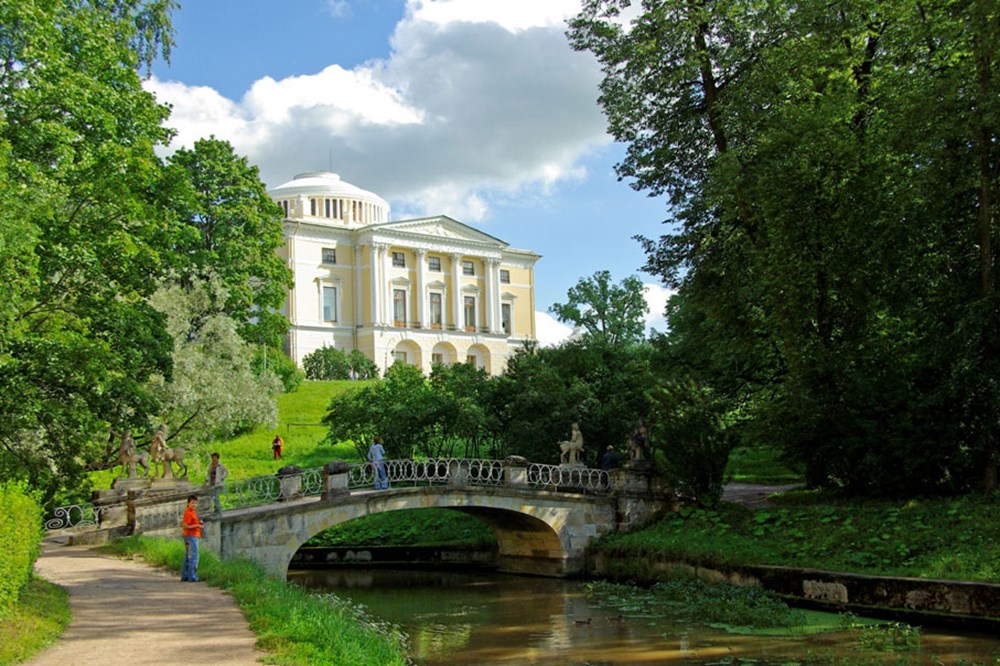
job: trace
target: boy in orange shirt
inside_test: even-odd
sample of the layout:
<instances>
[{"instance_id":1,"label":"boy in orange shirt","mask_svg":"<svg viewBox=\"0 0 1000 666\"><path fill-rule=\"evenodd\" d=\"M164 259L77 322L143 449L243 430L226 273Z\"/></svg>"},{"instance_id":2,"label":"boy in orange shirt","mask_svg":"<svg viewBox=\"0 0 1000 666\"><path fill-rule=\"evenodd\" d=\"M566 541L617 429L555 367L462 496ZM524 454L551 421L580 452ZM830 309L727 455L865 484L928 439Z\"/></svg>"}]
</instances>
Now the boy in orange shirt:
<instances>
[{"instance_id":1,"label":"boy in orange shirt","mask_svg":"<svg viewBox=\"0 0 1000 666\"><path fill-rule=\"evenodd\" d=\"M198 517L196 510L199 498L195 495L190 495L187 500L187 506L182 519L182 534L185 545L185 557L181 573L181 582L198 582L197 570L199 558L198 543L201 536L202 521Z\"/></svg>"}]
</instances>

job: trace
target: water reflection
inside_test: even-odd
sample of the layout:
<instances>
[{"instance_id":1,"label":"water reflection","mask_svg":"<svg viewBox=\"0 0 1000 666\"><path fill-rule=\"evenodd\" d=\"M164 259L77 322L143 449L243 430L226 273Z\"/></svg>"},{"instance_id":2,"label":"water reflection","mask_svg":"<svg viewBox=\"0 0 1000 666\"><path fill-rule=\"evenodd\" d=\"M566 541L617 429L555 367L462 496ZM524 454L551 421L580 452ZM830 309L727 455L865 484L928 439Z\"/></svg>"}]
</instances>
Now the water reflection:
<instances>
[{"instance_id":1,"label":"water reflection","mask_svg":"<svg viewBox=\"0 0 1000 666\"><path fill-rule=\"evenodd\" d=\"M784 636L740 636L713 629L680 624L661 617L622 616L618 610L590 604L579 582L554 579L432 571L366 569L290 572L289 578L305 586L332 592L368 607L372 614L400 626L411 638L413 661L424 666L471 664L478 666L512 665L561 666L568 664L602 666L673 664L878 664L991 664L1000 651L1000 640L991 637L924 632L919 651L905 653L903 663L899 655L861 651L847 634Z\"/></svg>"}]
</instances>

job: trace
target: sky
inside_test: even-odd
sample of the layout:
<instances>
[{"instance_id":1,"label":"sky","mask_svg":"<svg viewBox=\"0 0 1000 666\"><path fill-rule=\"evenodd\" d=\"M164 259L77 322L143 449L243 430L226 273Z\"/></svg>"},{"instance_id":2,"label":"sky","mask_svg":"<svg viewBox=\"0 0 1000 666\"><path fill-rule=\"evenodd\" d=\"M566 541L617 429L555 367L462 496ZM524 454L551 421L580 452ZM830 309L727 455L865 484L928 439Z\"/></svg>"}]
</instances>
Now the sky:
<instances>
[{"instance_id":1,"label":"sky","mask_svg":"<svg viewBox=\"0 0 1000 666\"><path fill-rule=\"evenodd\" d=\"M444 214L542 257L535 266L537 336L542 344L555 344L571 331L546 312L553 303L566 303L568 290L583 278L608 269L615 283L636 274L646 285L649 327L664 331L663 311L669 294L655 277L639 272L646 258L634 236L660 237L668 212L665 200L650 198L618 180L613 166L624 157L624 147L611 140L597 100L601 71L593 54L573 52L565 35L566 20L579 10L580 0L183 0L173 16L176 42L168 61L157 61L145 86L173 108L168 124L178 132L167 152L212 135L228 141L260 169L261 179L271 189L308 170L332 170L353 185L375 192L390 202L393 220Z\"/></svg>"}]
</instances>

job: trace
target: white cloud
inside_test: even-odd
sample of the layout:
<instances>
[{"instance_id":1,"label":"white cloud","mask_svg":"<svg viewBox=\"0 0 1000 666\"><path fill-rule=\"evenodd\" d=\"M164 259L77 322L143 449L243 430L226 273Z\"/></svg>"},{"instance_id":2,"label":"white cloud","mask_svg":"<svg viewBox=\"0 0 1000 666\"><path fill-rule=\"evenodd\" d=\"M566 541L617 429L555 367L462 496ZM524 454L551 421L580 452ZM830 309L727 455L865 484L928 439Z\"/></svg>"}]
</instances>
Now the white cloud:
<instances>
[{"instance_id":1,"label":"white cloud","mask_svg":"<svg viewBox=\"0 0 1000 666\"><path fill-rule=\"evenodd\" d=\"M545 347L555 346L569 338L573 331L572 328L558 321L550 313L539 311L535 311L536 325L536 337L540 346Z\"/></svg>"},{"instance_id":2,"label":"white cloud","mask_svg":"<svg viewBox=\"0 0 1000 666\"><path fill-rule=\"evenodd\" d=\"M493 22L511 31L517 31L537 27L553 27L564 28L566 19L578 12L580 7L579 0L411 0L408 4L408 12L414 19L442 26L460 22L481 23Z\"/></svg>"},{"instance_id":3,"label":"white cloud","mask_svg":"<svg viewBox=\"0 0 1000 666\"><path fill-rule=\"evenodd\" d=\"M347 0L326 0L326 6L328 14L335 18L344 17L350 13L350 5Z\"/></svg>"},{"instance_id":4,"label":"white cloud","mask_svg":"<svg viewBox=\"0 0 1000 666\"><path fill-rule=\"evenodd\" d=\"M492 202L545 190L559 183L584 177L579 160L595 147L610 142L596 100L600 71L592 55L572 51L565 36L565 19L579 9L577 0L410 0L405 16L393 32L391 57L346 69L334 63L319 72L276 80L266 77L255 82L240 101L229 100L211 89L152 79L145 85L174 108L169 124L179 131L173 146L188 146L210 133L227 140L259 167L264 181L272 188L305 170L331 167L348 181L377 192L413 215L445 213L475 224L487 218Z\"/></svg>"},{"instance_id":5,"label":"white cloud","mask_svg":"<svg viewBox=\"0 0 1000 666\"><path fill-rule=\"evenodd\" d=\"M645 321L647 332L652 328L662 332L667 328L665 316L665 311L667 303L672 295L676 294L676 290L667 288L658 284L644 283L644 296L649 309L645 317Z\"/></svg>"}]
</instances>

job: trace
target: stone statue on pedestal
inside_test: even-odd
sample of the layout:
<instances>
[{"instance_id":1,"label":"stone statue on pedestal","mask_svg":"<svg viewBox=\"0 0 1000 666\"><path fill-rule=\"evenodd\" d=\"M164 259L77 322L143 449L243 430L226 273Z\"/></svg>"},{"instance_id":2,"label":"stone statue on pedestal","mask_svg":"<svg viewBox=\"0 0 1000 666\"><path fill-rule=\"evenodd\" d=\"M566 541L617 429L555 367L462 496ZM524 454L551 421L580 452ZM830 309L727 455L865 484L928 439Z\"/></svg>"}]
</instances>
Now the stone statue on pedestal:
<instances>
[{"instance_id":1,"label":"stone statue on pedestal","mask_svg":"<svg viewBox=\"0 0 1000 666\"><path fill-rule=\"evenodd\" d=\"M561 454L560 461L561 464L572 465L576 466L581 465L580 456L584 448L584 440L578 424L575 422L571 424L571 436L569 440L559 442Z\"/></svg>"}]
</instances>

